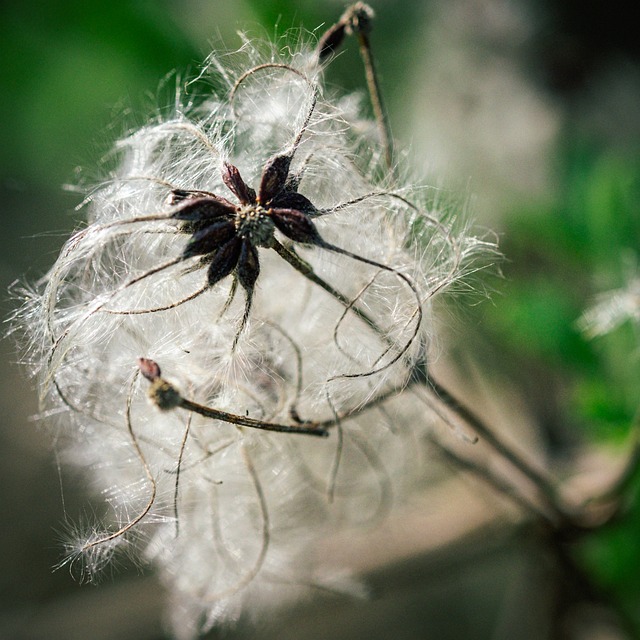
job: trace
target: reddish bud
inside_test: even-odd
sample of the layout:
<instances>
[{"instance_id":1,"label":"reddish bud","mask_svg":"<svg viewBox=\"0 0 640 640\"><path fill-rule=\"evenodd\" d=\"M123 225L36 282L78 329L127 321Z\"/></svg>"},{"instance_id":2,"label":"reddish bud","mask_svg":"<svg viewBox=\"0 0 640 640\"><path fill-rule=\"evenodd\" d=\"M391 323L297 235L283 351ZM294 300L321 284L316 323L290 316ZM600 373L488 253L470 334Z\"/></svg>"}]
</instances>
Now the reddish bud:
<instances>
[{"instance_id":1,"label":"reddish bud","mask_svg":"<svg viewBox=\"0 0 640 640\"><path fill-rule=\"evenodd\" d=\"M155 361L146 358L140 357L138 360L138 365L141 373L145 378L151 382L153 382L158 379L161 375L161 371L159 365Z\"/></svg>"}]
</instances>

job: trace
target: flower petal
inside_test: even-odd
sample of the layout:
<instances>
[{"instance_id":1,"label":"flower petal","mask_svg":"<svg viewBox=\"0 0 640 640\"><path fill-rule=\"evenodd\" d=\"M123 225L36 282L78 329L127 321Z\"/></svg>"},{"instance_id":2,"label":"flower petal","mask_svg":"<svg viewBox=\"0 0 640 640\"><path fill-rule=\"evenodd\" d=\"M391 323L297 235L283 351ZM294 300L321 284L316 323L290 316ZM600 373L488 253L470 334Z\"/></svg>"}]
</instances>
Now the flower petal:
<instances>
[{"instance_id":1,"label":"flower petal","mask_svg":"<svg viewBox=\"0 0 640 640\"><path fill-rule=\"evenodd\" d=\"M247 291L252 291L260 272L260 268L257 250L247 238L242 240L242 244L238 261L237 275L240 283Z\"/></svg>"},{"instance_id":2,"label":"flower petal","mask_svg":"<svg viewBox=\"0 0 640 640\"><path fill-rule=\"evenodd\" d=\"M289 170L292 158L290 154L285 155L278 155L274 156L268 160L263 170L258 196L259 201L264 205L269 203L283 190L289 174Z\"/></svg>"},{"instance_id":3,"label":"flower petal","mask_svg":"<svg viewBox=\"0 0 640 640\"><path fill-rule=\"evenodd\" d=\"M211 287L231 273L237 264L240 252L241 244L241 239L235 236L221 247L214 255L209 266L207 280Z\"/></svg>"},{"instance_id":4,"label":"flower petal","mask_svg":"<svg viewBox=\"0 0 640 640\"><path fill-rule=\"evenodd\" d=\"M273 221L277 229L290 239L300 243L315 244L322 244L322 240L314 224L309 217L300 211L293 209L276 208L270 210Z\"/></svg>"},{"instance_id":5,"label":"flower petal","mask_svg":"<svg viewBox=\"0 0 640 640\"><path fill-rule=\"evenodd\" d=\"M184 221L198 223L220 217L234 215L235 207L225 199L212 195L207 197L185 198L180 205L172 214L173 218Z\"/></svg>"},{"instance_id":6,"label":"flower petal","mask_svg":"<svg viewBox=\"0 0 640 640\"><path fill-rule=\"evenodd\" d=\"M254 204L256 201L256 196L255 191L244 182L237 167L229 163L225 162L223 166L222 175L223 182L234 194L243 205Z\"/></svg>"},{"instance_id":7,"label":"flower petal","mask_svg":"<svg viewBox=\"0 0 640 640\"><path fill-rule=\"evenodd\" d=\"M187 258L192 256L209 254L215 251L234 237L235 233L235 226L233 222L225 218L217 220L196 232L191 238L187 244L183 252L183 257Z\"/></svg>"},{"instance_id":8,"label":"flower petal","mask_svg":"<svg viewBox=\"0 0 640 640\"><path fill-rule=\"evenodd\" d=\"M275 208L290 209L295 209L305 214L312 215L317 213L316 207L312 204L310 200L303 195L294 191L284 190L274 197L270 203L271 207Z\"/></svg>"}]
</instances>

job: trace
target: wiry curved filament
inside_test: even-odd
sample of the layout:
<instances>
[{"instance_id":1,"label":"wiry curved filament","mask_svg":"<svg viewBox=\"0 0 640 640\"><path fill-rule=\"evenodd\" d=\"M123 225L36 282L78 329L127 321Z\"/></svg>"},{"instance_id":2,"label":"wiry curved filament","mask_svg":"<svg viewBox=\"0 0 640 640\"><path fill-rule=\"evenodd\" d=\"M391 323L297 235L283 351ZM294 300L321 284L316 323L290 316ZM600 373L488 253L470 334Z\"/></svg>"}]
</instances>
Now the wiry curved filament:
<instances>
[{"instance_id":1,"label":"wiry curved filament","mask_svg":"<svg viewBox=\"0 0 640 640\"><path fill-rule=\"evenodd\" d=\"M292 144L290 155L293 157L309 124L316 107L318 96L318 88L316 84L312 83L305 74L290 65L283 63L266 63L256 66L242 74L236 81L231 90L229 96L229 100L233 108L236 93L243 82L252 75L260 71L267 69L283 69L296 75L302 79L308 85L312 92L310 104L304 120L297 135Z\"/></svg>"},{"instance_id":2,"label":"wiry curved filament","mask_svg":"<svg viewBox=\"0 0 640 640\"><path fill-rule=\"evenodd\" d=\"M127 395L126 410L126 422L129 435L137 456L142 464L145 474L149 482L151 489L149 500L140 513L133 519L116 531L101 538L87 543L82 547L82 551L87 551L92 548L114 540L124 535L142 521L149 513L155 501L157 490L157 485L154 477L143 453L132 425L131 412L133 393L133 389L139 375L137 370Z\"/></svg>"}]
</instances>

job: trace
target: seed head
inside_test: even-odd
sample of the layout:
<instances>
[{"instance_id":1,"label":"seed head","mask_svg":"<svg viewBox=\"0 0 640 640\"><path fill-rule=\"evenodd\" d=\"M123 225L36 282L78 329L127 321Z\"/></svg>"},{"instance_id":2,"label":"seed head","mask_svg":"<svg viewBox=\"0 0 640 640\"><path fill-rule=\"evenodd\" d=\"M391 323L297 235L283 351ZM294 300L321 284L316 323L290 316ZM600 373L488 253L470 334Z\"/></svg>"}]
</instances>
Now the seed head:
<instances>
[{"instance_id":1,"label":"seed head","mask_svg":"<svg viewBox=\"0 0 640 640\"><path fill-rule=\"evenodd\" d=\"M419 441L433 420L417 389L434 337L431 303L473 267L474 256L487 248L410 183L392 187L378 150L377 130L360 115L354 99L323 95L317 53L301 45L297 53L247 42L238 54L210 58L201 76L220 90L164 119L156 120L116 144L119 167L85 199L88 224L68 241L50 272L29 296L20 318L30 336L30 359L40 379L43 415L52 416L70 455L105 491L113 513L102 534L92 530L81 545L87 574L93 575L101 546L112 556L125 541L158 566L175 600L174 619L177 637L191 637L205 626L274 608L313 590L314 586L356 591L355 583L338 579L339 568L319 548L335 533L380 519L426 476Z\"/></svg>"}]
</instances>

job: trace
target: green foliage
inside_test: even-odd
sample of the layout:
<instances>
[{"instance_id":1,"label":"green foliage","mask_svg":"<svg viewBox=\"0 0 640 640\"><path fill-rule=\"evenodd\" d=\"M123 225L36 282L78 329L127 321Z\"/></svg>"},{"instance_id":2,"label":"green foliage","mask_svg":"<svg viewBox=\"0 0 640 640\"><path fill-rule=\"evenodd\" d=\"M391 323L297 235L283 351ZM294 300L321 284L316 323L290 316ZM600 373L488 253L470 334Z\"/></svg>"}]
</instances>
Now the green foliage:
<instances>
[{"instance_id":1,"label":"green foliage","mask_svg":"<svg viewBox=\"0 0 640 640\"><path fill-rule=\"evenodd\" d=\"M2 127L3 139L0 148L0 167L4 172L36 178L41 182L61 182L69 180L70 153L79 164L92 154L97 132L103 130L113 119L112 106L140 95L142 89L155 93L159 81L169 70L191 66L200 56L186 36L171 20L167 13L157 12L157 3L115 1L106 3L88 3L77 0L61 0L53 3L40 3L36 9L30 3L11 3L3 8L0 23L0 50L3 63L3 91L5 98L0 113L3 122L11 122L11 127Z\"/></svg>"},{"instance_id":2,"label":"green foliage","mask_svg":"<svg viewBox=\"0 0 640 640\"><path fill-rule=\"evenodd\" d=\"M558 399L564 415L557 416L559 422L584 424L605 439L619 440L627 433L640 396L640 349L637 332L630 321L608 335L589 341L577 327L578 319L593 302L596 294L623 287L628 279L630 269L639 261L640 239L640 163L617 156L603 154L589 148L579 147L566 154L558 174L560 184L554 201L539 208L516 212L508 220L502 248L507 258L505 268L506 284L485 317L493 340L503 348L507 359L526 376L528 371L547 371L550 376L561 375L563 395Z\"/></svg>"}]
</instances>

